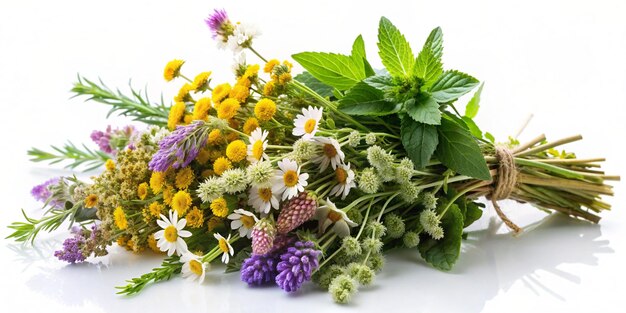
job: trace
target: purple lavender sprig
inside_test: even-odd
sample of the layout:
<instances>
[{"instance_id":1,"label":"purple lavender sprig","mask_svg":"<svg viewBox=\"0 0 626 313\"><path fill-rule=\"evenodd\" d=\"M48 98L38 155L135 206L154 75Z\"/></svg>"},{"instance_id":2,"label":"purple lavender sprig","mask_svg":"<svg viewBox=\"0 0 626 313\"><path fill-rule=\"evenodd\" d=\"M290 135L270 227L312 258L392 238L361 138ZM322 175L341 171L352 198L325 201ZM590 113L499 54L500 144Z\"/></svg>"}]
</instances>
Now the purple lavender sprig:
<instances>
[{"instance_id":1,"label":"purple lavender sprig","mask_svg":"<svg viewBox=\"0 0 626 313\"><path fill-rule=\"evenodd\" d=\"M93 141L99 146L100 150L106 153L114 155L120 150L131 144L131 139L136 131L134 127L129 125L121 129L117 129L113 130L109 125L104 132L102 131L94 130L90 136Z\"/></svg>"},{"instance_id":2,"label":"purple lavender sprig","mask_svg":"<svg viewBox=\"0 0 626 313\"><path fill-rule=\"evenodd\" d=\"M321 251L314 249L314 243L310 241L298 241L280 256L281 261L278 263L277 268L278 274L275 280L279 287L288 292L294 292L298 290L305 281L310 281L312 273L319 265L318 257L320 256Z\"/></svg>"},{"instance_id":3,"label":"purple lavender sprig","mask_svg":"<svg viewBox=\"0 0 626 313\"><path fill-rule=\"evenodd\" d=\"M49 187L56 184L59 182L59 176L54 178L50 179L41 184L34 186L31 190L31 194L35 200L40 201L45 203L52 196L52 192ZM57 207L61 206L61 202L53 199L48 204L53 207Z\"/></svg>"},{"instance_id":4,"label":"purple lavender sprig","mask_svg":"<svg viewBox=\"0 0 626 313\"><path fill-rule=\"evenodd\" d=\"M185 167L191 163L197 156L200 150L206 145L208 135L210 128L208 124L203 121L196 121L191 124L184 126L178 126L171 134L164 138L159 143L159 150L153 157L149 164L149 169L153 171L163 172L172 167L175 169Z\"/></svg>"},{"instance_id":5,"label":"purple lavender sprig","mask_svg":"<svg viewBox=\"0 0 626 313\"><path fill-rule=\"evenodd\" d=\"M98 225L94 224L91 228L91 231L86 230L76 226L72 228L71 233L74 235L63 242L63 249L54 252L54 256L63 261L73 264L83 262L88 257L93 254L97 256L106 254L106 250L102 248L103 244L101 239L101 231Z\"/></svg>"},{"instance_id":6,"label":"purple lavender sprig","mask_svg":"<svg viewBox=\"0 0 626 313\"><path fill-rule=\"evenodd\" d=\"M251 286L258 286L270 283L274 281L277 274L276 266L278 262L278 255L271 253L270 254L262 255L253 254L242 263L241 271L241 280Z\"/></svg>"}]
</instances>

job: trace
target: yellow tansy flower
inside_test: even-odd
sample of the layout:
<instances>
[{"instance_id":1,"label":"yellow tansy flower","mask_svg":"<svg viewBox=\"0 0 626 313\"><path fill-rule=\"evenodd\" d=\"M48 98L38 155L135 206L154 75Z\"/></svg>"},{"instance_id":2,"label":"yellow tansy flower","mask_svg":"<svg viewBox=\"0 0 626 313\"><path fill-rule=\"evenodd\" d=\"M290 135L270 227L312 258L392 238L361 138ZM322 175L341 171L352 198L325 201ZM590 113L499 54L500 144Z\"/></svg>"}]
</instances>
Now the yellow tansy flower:
<instances>
[{"instance_id":1,"label":"yellow tansy flower","mask_svg":"<svg viewBox=\"0 0 626 313\"><path fill-rule=\"evenodd\" d=\"M221 130L217 129L215 129L211 131L208 136L208 144L211 145L217 145L223 142L224 140Z\"/></svg>"},{"instance_id":2,"label":"yellow tansy flower","mask_svg":"<svg viewBox=\"0 0 626 313\"><path fill-rule=\"evenodd\" d=\"M165 187L163 190L163 200L165 204L170 205L171 205L174 194L175 189L171 186L165 186Z\"/></svg>"},{"instance_id":3,"label":"yellow tansy flower","mask_svg":"<svg viewBox=\"0 0 626 313\"><path fill-rule=\"evenodd\" d=\"M218 107L222 100L224 100L229 94L231 90L231 86L229 83L225 83L217 86L213 89L212 94L212 100L215 105L216 109Z\"/></svg>"},{"instance_id":4,"label":"yellow tansy flower","mask_svg":"<svg viewBox=\"0 0 626 313\"><path fill-rule=\"evenodd\" d=\"M192 120L206 120L208 116L208 113L211 108L211 102L210 98L205 97L198 100L197 101L194 106L192 116Z\"/></svg>"},{"instance_id":5,"label":"yellow tansy flower","mask_svg":"<svg viewBox=\"0 0 626 313\"><path fill-rule=\"evenodd\" d=\"M272 81L268 81L264 86L263 91L263 95L265 96L269 96L273 95L275 88L275 83L272 79Z\"/></svg>"},{"instance_id":6,"label":"yellow tansy flower","mask_svg":"<svg viewBox=\"0 0 626 313\"><path fill-rule=\"evenodd\" d=\"M91 208L95 207L98 203L98 196L94 194L89 194L85 199L85 207L87 208Z\"/></svg>"},{"instance_id":7,"label":"yellow tansy flower","mask_svg":"<svg viewBox=\"0 0 626 313\"><path fill-rule=\"evenodd\" d=\"M116 242L119 246L124 247L128 246L127 245L127 243L130 239L130 236L126 235L121 235L121 236L117 238Z\"/></svg>"},{"instance_id":8,"label":"yellow tansy flower","mask_svg":"<svg viewBox=\"0 0 626 313\"><path fill-rule=\"evenodd\" d=\"M190 93L190 91L194 90L191 84L187 83L185 83L179 90L178 94L174 97L174 101L179 102L184 102L191 101L192 99Z\"/></svg>"},{"instance_id":9,"label":"yellow tansy flower","mask_svg":"<svg viewBox=\"0 0 626 313\"><path fill-rule=\"evenodd\" d=\"M191 114L186 114L183 119L183 124L186 125L191 123L193 119Z\"/></svg>"},{"instance_id":10,"label":"yellow tansy flower","mask_svg":"<svg viewBox=\"0 0 626 313\"><path fill-rule=\"evenodd\" d=\"M154 194L158 194L161 192L165 178L165 174L162 172L158 172L154 171L156 172L152 172L150 180L150 187L152 191Z\"/></svg>"},{"instance_id":11,"label":"yellow tansy flower","mask_svg":"<svg viewBox=\"0 0 626 313\"><path fill-rule=\"evenodd\" d=\"M151 203L148 208L150 215L151 215L155 217L159 217L163 212L163 205L158 202L154 201L156 202Z\"/></svg>"},{"instance_id":12,"label":"yellow tansy flower","mask_svg":"<svg viewBox=\"0 0 626 313\"><path fill-rule=\"evenodd\" d=\"M248 66L244 74L245 77L250 78L256 76L257 76L260 66L257 64L253 64Z\"/></svg>"},{"instance_id":13,"label":"yellow tansy flower","mask_svg":"<svg viewBox=\"0 0 626 313\"><path fill-rule=\"evenodd\" d=\"M186 167L182 169L176 174L175 181L175 186L179 189L187 189L192 182L193 182L194 176L193 170L189 167Z\"/></svg>"},{"instance_id":14,"label":"yellow tansy flower","mask_svg":"<svg viewBox=\"0 0 626 313\"><path fill-rule=\"evenodd\" d=\"M209 72L203 72L199 74L195 77L191 86L192 86L193 90L197 91L201 91L206 90L208 80L212 72L208 71Z\"/></svg>"},{"instance_id":15,"label":"yellow tansy flower","mask_svg":"<svg viewBox=\"0 0 626 313\"><path fill-rule=\"evenodd\" d=\"M262 99L256 104L254 109L255 115L260 121L267 121L271 119L274 115L276 112L276 104L271 99L265 98L263 99Z\"/></svg>"},{"instance_id":16,"label":"yellow tansy flower","mask_svg":"<svg viewBox=\"0 0 626 313\"><path fill-rule=\"evenodd\" d=\"M112 159L108 159L105 163L105 167L108 171L112 171L115 170L115 163Z\"/></svg>"},{"instance_id":17,"label":"yellow tansy flower","mask_svg":"<svg viewBox=\"0 0 626 313\"><path fill-rule=\"evenodd\" d=\"M235 140L230 143L227 147L226 151L226 155L230 160L234 162L238 162L243 160L246 158L247 154L247 146L244 141L240 140Z\"/></svg>"},{"instance_id":18,"label":"yellow tansy flower","mask_svg":"<svg viewBox=\"0 0 626 313\"><path fill-rule=\"evenodd\" d=\"M114 222L117 228L121 230L125 230L128 226L128 221L127 223L126 215L122 207L117 207L114 211Z\"/></svg>"},{"instance_id":19,"label":"yellow tansy flower","mask_svg":"<svg viewBox=\"0 0 626 313\"><path fill-rule=\"evenodd\" d=\"M177 212L179 216L183 217L191 205L192 201L191 197L189 193L183 190L181 190L176 193L173 197L171 203L171 207Z\"/></svg>"},{"instance_id":20,"label":"yellow tansy flower","mask_svg":"<svg viewBox=\"0 0 626 313\"><path fill-rule=\"evenodd\" d=\"M240 102L245 102L246 100L249 96L250 94L249 83L246 79L246 82L248 82L248 85L236 84L232 89L229 94L229 97L237 100Z\"/></svg>"},{"instance_id":21,"label":"yellow tansy flower","mask_svg":"<svg viewBox=\"0 0 626 313\"><path fill-rule=\"evenodd\" d=\"M264 68L264 72L267 73L271 73L273 70L275 66L280 64L280 61L276 59L272 59L265 64Z\"/></svg>"},{"instance_id":22,"label":"yellow tansy flower","mask_svg":"<svg viewBox=\"0 0 626 313\"><path fill-rule=\"evenodd\" d=\"M185 103L181 102L176 102L170 109L167 126L168 125L169 130L174 130L176 127L178 125L183 121L185 113L186 107Z\"/></svg>"},{"instance_id":23,"label":"yellow tansy flower","mask_svg":"<svg viewBox=\"0 0 626 313\"><path fill-rule=\"evenodd\" d=\"M161 254L164 253L164 252L159 249L157 245L157 242L154 236L154 233L149 235L147 240L148 246L153 252Z\"/></svg>"},{"instance_id":24,"label":"yellow tansy flower","mask_svg":"<svg viewBox=\"0 0 626 313\"><path fill-rule=\"evenodd\" d=\"M278 80L280 84L285 84L293 79L290 73L286 72L279 75Z\"/></svg>"},{"instance_id":25,"label":"yellow tansy flower","mask_svg":"<svg viewBox=\"0 0 626 313\"><path fill-rule=\"evenodd\" d=\"M214 215L220 217L225 218L228 214L228 208L226 200L224 198L220 197L211 202L210 207Z\"/></svg>"},{"instance_id":26,"label":"yellow tansy flower","mask_svg":"<svg viewBox=\"0 0 626 313\"><path fill-rule=\"evenodd\" d=\"M173 60L167 63L164 69L164 79L169 82L180 75L180 70L185 61L176 59Z\"/></svg>"},{"instance_id":27,"label":"yellow tansy flower","mask_svg":"<svg viewBox=\"0 0 626 313\"><path fill-rule=\"evenodd\" d=\"M221 102L221 103L217 109L217 117L221 119L230 119L234 117L237 113L240 107L239 101L235 99L229 98L225 100Z\"/></svg>"},{"instance_id":28,"label":"yellow tansy flower","mask_svg":"<svg viewBox=\"0 0 626 313\"><path fill-rule=\"evenodd\" d=\"M220 157L214 161L213 166L213 170L216 175L220 175L225 171L231 168L232 168L232 163L227 159L223 157Z\"/></svg>"},{"instance_id":29,"label":"yellow tansy flower","mask_svg":"<svg viewBox=\"0 0 626 313\"><path fill-rule=\"evenodd\" d=\"M243 127L243 132L249 135L257 128L259 127L259 120L253 117L248 119L247 119Z\"/></svg>"},{"instance_id":30,"label":"yellow tansy flower","mask_svg":"<svg viewBox=\"0 0 626 313\"><path fill-rule=\"evenodd\" d=\"M137 194L140 199L143 200L147 197L148 193L148 184L144 182L145 183L141 183L137 188Z\"/></svg>"},{"instance_id":31,"label":"yellow tansy flower","mask_svg":"<svg viewBox=\"0 0 626 313\"><path fill-rule=\"evenodd\" d=\"M187 224L190 227L195 228L199 228L203 226L204 222L204 218L203 211L194 206L186 216Z\"/></svg>"}]
</instances>

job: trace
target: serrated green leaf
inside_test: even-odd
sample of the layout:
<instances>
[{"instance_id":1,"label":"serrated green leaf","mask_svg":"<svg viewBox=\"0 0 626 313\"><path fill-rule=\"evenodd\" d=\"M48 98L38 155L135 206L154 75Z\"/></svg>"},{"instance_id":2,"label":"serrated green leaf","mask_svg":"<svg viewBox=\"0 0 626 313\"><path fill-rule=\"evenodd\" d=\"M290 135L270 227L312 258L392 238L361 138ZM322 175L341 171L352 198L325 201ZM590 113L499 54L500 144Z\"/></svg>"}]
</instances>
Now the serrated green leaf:
<instances>
[{"instance_id":1,"label":"serrated green leaf","mask_svg":"<svg viewBox=\"0 0 626 313\"><path fill-rule=\"evenodd\" d=\"M485 83L482 83L474 94L472 98L468 103L466 106L464 116L474 119L477 114L480 106L479 104L482 91L484 84Z\"/></svg>"},{"instance_id":2,"label":"serrated green leaf","mask_svg":"<svg viewBox=\"0 0 626 313\"><path fill-rule=\"evenodd\" d=\"M429 90L434 99L440 103L446 103L457 99L471 90L478 85L479 81L470 75L454 70L450 70L444 72L430 88Z\"/></svg>"},{"instance_id":3,"label":"serrated green leaf","mask_svg":"<svg viewBox=\"0 0 626 313\"><path fill-rule=\"evenodd\" d=\"M418 122L427 124L432 125L439 125L441 121L441 113L439 109L439 105L431 96L426 93L420 93L416 99L410 99L405 102L404 106L405 110L411 118Z\"/></svg>"},{"instance_id":4,"label":"serrated green leaf","mask_svg":"<svg viewBox=\"0 0 626 313\"><path fill-rule=\"evenodd\" d=\"M401 76L406 77L411 73L415 59L410 46L406 39L394 25L386 18L382 17L380 20L378 32L378 41L379 53L382 62L390 73L394 76Z\"/></svg>"},{"instance_id":5,"label":"serrated green leaf","mask_svg":"<svg viewBox=\"0 0 626 313\"><path fill-rule=\"evenodd\" d=\"M400 109L400 105L391 102L385 101L383 92L363 82L360 82L349 90L343 98L339 100L339 104L338 109L350 115L359 115L380 116L395 113Z\"/></svg>"},{"instance_id":6,"label":"serrated green leaf","mask_svg":"<svg viewBox=\"0 0 626 313\"><path fill-rule=\"evenodd\" d=\"M432 30L427 39L425 43L424 47L429 47L433 53L434 57L440 60L442 58L443 50L443 33L440 27L436 27L436 28Z\"/></svg>"},{"instance_id":7,"label":"serrated green leaf","mask_svg":"<svg viewBox=\"0 0 626 313\"><path fill-rule=\"evenodd\" d=\"M416 122L406 114L402 119L401 128L401 139L406 152L409 157L418 169L424 168L430 160L438 144L438 136L436 127L434 126Z\"/></svg>"},{"instance_id":8,"label":"serrated green leaf","mask_svg":"<svg viewBox=\"0 0 626 313\"><path fill-rule=\"evenodd\" d=\"M312 75L320 81L328 85L336 88L340 90L347 90L366 77L364 67L355 61L352 57L339 54L316 52L304 52L292 55L292 58L305 68Z\"/></svg>"},{"instance_id":9,"label":"serrated green leaf","mask_svg":"<svg viewBox=\"0 0 626 313\"><path fill-rule=\"evenodd\" d=\"M441 124L438 128L439 144L435 153L437 157L444 165L458 173L468 176L483 180L487 180L491 179L490 173L481 150L476 141L468 130L446 117L441 120Z\"/></svg>"},{"instance_id":10,"label":"serrated green leaf","mask_svg":"<svg viewBox=\"0 0 626 313\"><path fill-rule=\"evenodd\" d=\"M351 57L355 59L355 61L363 67L366 77L369 77L375 75L375 71L367 60L364 41L360 34L355 40L353 44L351 53Z\"/></svg>"},{"instance_id":11,"label":"serrated green leaf","mask_svg":"<svg viewBox=\"0 0 626 313\"><path fill-rule=\"evenodd\" d=\"M387 92L388 91L395 86L392 77L387 74L383 74L385 75L378 75L369 77L364 80L365 83L383 92Z\"/></svg>"},{"instance_id":12,"label":"serrated green leaf","mask_svg":"<svg viewBox=\"0 0 626 313\"><path fill-rule=\"evenodd\" d=\"M321 82L308 72L306 71L302 73L295 76L294 79L304 84L310 88L318 94L323 97L329 97L333 96L333 87L332 87Z\"/></svg>"},{"instance_id":13,"label":"serrated green leaf","mask_svg":"<svg viewBox=\"0 0 626 313\"><path fill-rule=\"evenodd\" d=\"M459 257L463 232L463 217L456 204L452 204L444 215L441 220L441 226L444 230L444 237L438 241L428 236L423 236L418 247L421 255L427 263L440 270L447 271L451 270Z\"/></svg>"}]
</instances>

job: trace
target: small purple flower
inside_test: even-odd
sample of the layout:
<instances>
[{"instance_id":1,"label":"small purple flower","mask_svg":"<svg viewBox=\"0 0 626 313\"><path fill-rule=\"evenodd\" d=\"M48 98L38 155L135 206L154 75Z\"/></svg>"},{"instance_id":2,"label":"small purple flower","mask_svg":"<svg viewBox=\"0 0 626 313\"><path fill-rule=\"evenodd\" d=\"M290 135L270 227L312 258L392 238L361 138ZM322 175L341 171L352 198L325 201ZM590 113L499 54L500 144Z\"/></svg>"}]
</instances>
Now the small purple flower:
<instances>
[{"instance_id":1,"label":"small purple flower","mask_svg":"<svg viewBox=\"0 0 626 313\"><path fill-rule=\"evenodd\" d=\"M104 132L102 131L94 130L91 134L91 138L99 147L103 152L110 154L116 154L120 150L130 144L132 145L131 139L136 131L134 127L129 125L121 129L117 129L113 130L109 125Z\"/></svg>"},{"instance_id":2,"label":"small purple flower","mask_svg":"<svg viewBox=\"0 0 626 313\"><path fill-rule=\"evenodd\" d=\"M278 256L275 254L270 254L262 255L252 254L249 258L245 259L241 268L241 280L251 286L257 286L269 283L274 281L277 274L276 266L278 262Z\"/></svg>"},{"instance_id":3,"label":"small purple flower","mask_svg":"<svg viewBox=\"0 0 626 313\"><path fill-rule=\"evenodd\" d=\"M96 130L94 130L91 134L91 138L99 147L102 151L110 154L114 152L110 145L111 133L111 126L107 126L106 131L104 132Z\"/></svg>"},{"instance_id":4,"label":"small purple flower","mask_svg":"<svg viewBox=\"0 0 626 313\"><path fill-rule=\"evenodd\" d=\"M31 194L35 200L40 201L45 203L52 196L52 192L49 188L50 186L58 183L60 178L56 177L48 180L43 183L39 185L34 186L31 190ZM54 200L52 200L49 204L54 207L60 206L61 202Z\"/></svg>"},{"instance_id":5,"label":"small purple flower","mask_svg":"<svg viewBox=\"0 0 626 313\"><path fill-rule=\"evenodd\" d=\"M82 247L86 244L86 240L84 232L80 228L74 227L71 232L74 234L73 237L67 238L63 243L63 249L54 252L54 256L60 260L65 261L72 264L77 263L83 262L87 257L83 254Z\"/></svg>"},{"instance_id":6,"label":"small purple flower","mask_svg":"<svg viewBox=\"0 0 626 313\"><path fill-rule=\"evenodd\" d=\"M298 290L305 281L310 281L312 273L319 265L318 257L321 253L321 251L314 249L314 244L310 241L298 241L280 256L281 261L278 263L277 268L278 274L275 280L279 287L288 292L294 292Z\"/></svg>"},{"instance_id":7,"label":"small purple flower","mask_svg":"<svg viewBox=\"0 0 626 313\"><path fill-rule=\"evenodd\" d=\"M191 163L195 159L202 148L206 145L208 133L206 127L201 131L206 124L202 121L197 121L189 125L183 126L178 126L171 134L164 138L159 143L159 151L153 157L149 164L149 169L152 171L165 172L171 165L174 169L185 167Z\"/></svg>"},{"instance_id":8,"label":"small purple flower","mask_svg":"<svg viewBox=\"0 0 626 313\"><path fill-rule=\"evenodd\" d=\"M215 38L219 35L223 37L226 26L230 24L226 11L222 9L220 10L215 9L213 13L209 15L209 17L204 21L213 33L212 38L216 39Z\"/></svg>"}]
</instances>

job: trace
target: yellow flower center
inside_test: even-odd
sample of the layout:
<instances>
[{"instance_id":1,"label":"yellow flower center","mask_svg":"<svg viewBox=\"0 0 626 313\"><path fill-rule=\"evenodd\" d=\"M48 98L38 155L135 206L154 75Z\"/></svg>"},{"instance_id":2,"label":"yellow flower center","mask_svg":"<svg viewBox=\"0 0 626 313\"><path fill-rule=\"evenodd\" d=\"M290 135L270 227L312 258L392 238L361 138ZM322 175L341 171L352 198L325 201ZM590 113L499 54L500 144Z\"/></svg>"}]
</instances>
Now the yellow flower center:
<instances>
[{"instance_id":1,"label":"yellow flower center","mask_svg":"<svg viewBox=\"0 0 626 313\"><path fill-rule=\"evenodd\" d=\"M258 140L253 144L252 151L253 156L256 160L260 160L262 158L264 150L263 149L263 142L262 140Z\"/></svg>"},{"instance_id":2,"label":"yellow flower center","mask_svg":"<svg viewBox=\"0 0 626 313\"><path fill-rule=\"evenodd\" d=\"M242 215L240 219L242 223L245 228L250 229L253 227L254 227L255 222L253 217L246 215Z\"/></svg>"},{"instance_id":3,"label":"yellow flower center","mask_svg":"<svg viewBox=\"0 0 626 313\"><path fill-rule=\"evenodd\" d=\"M166 227L164 231L164 238L169 242L176 242L178 238L176 226L170 225Z\"/></svg>"},{"instance_id":4,"label":"yellow flower center","mask_svg":"<svg viewBox=\"0 0 626 313\"><path fill-rule=\"evenodd\" d=\"M261 199L265 202L269 202L271 200L272 194L271 188L262 188L258 190L258 194Z\"/></svg>"},{"instance_id":5,"label":"yellow flower center","mask_svg":"<svg viewBox=\"0 0 626 313\"><path fill-rule=\"evenodd\" d=\"M333 222L338 222L336 221L342 220L342 215L338 212L331 210L328 214L328 219L329 219Z\"/></svg>"},{"instance_id":6,"label":"yellow flower center","mask_svg":"<svg viewBox=\"0 0 626 313\"><path fill-rule=\"evenodd\" d=\"M347 173L343 168L339 167L338 167L335 172L337 181L342 184L345 184L347 179Z\"/></svg>"},{"instance_id":7,"label":"yellow flower center","mask_svg":"<svg viewBox=\"0 0 626 313\"><path fill-rule=\"evenodd\" d=\"M283 176L284 182L287 187L291 187L295 186L298 182L299 178L297 172L292 170L289 170L285 172Z\"/></svg>"},{"instance_id":8,"label":"yellow flower center","mask_svg":"<svg viewBox=\"0 0 626 313\"><path fill-rule=\"evenodd\" d=\"M203 271L202 265L199 261L195 260L191 260L189 263L189 265L190 271L198 276L202 275Z\"/></svg>"},{"instance_id":9,"label":"yellow flower center","mask_svg":"<svg viewBox=\"0 0 626 313\"><path fill-rule=\"evenodd\" d=\"M304 130L305 132L310 134L311 133L314 131L317 121L314 119L310 119L306 121L304 125Z\"/></svg>"},{"instance_id":10,"label":"yellow flower center","mask_svg":"<svg viewBox=\"0 0 626 313\"><path fill-rule=\"evenodd\" d=\"M336 156L337 155L337 151L335 147L331 144L325 144L323 148L323 151L325 155L329 158L332 158Z\"/></svg>"},{"instance_id":11,"label":"yellow flower center","mask_svg":"<svg viewBox=\"0 0 626 313\"><path fill-rule=\"evenodd\" d=\"M241 140L236 140L232 142L227 146L226 153L227 157L234 162L238 162L244 159L247 155L247 145Z\"/></svg>"},{"instance_id":12,"label":"yellow flower center","mask_svg":"<svg viewBox=\"0 0 626 313\"><path fill-rule=\"evenodd\" d=\"M223 238L219 239L219 244L218 242L219 248L222 252L227 253L229 252L229 249L227 241Z\"/></svg>"}]
</instances>

